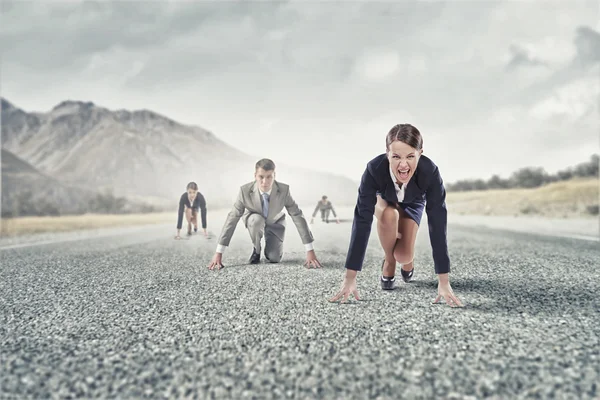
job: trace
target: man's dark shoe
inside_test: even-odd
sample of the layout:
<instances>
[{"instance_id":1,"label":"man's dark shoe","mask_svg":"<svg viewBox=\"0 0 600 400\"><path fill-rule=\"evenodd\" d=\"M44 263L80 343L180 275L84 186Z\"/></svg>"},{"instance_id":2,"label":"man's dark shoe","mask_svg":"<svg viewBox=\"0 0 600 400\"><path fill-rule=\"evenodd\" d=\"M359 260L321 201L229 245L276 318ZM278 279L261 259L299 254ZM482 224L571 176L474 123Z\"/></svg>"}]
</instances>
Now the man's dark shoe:
<instances>
[{"instance_id":1,"label":"man's dark shoe","mask_svg":"<svg viewBox=\"0 0 600 400\"><path fill-rule=\"evenodd\" d=\"M249 260L249 263L252 264L258 264L260 261L260 254L255 251L257 250L253 249L253 252Z\"/></svg>"},{"instance_id":2,"label":"man's dark shoe","mask_svg":"<svg viewBox=\"0 0 600 400\"><path fill-rule=\"evenodd\" d=\"M401 274L404 281L404 282L408 283L412 279L414 271L414 266L410 271L406 271L403 269L401 269Z\"/></svg>"}]
</instances>

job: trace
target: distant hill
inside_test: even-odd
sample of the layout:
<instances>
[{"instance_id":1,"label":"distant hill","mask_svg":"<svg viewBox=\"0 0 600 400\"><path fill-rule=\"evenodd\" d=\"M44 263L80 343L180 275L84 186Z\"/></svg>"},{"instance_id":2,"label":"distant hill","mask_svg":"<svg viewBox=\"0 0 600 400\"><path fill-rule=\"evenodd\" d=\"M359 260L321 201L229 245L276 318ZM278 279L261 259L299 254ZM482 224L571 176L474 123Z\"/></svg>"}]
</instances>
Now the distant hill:
<instances>
[{"instance_id":1,"label":"distant hill","mask_svg":"<svg viewBox=\"0 0 600 400\"><path fill-rule=\"evenodd\" d=\"M263 156L247 154L223 142L212 133L200 127L183 125L150 110L129 111L125 110L113 111L90 102L64 101L45 113L29 113L2 98L2 146L30 164L41 172L62 182L95 191L109 189L117 195L154 202L163 206L175 207L178 199L189 181L196 181L211 207L230 207L241 185L253 179L254 163ZM314 204L325 193L339 205L355 203L358 185L350 179L333 174L286 166L284 159L273 159L277 165L277 179L291 185L293 197L301 204Z\"/></svg>"},{"instance_id":2,"label":"distant hill","mask_svg":"<svg viewBox=\"0 0 600 400\"><path fill-rule=\"evenodd\" d=\"M37 170L33 166L3 148L1 152L2 192L2 217L41 215L83 214L87 212L120 213L144 209L145 206L114 197L108 194L104 194L66 185L55 179L47 176Z\"/></svg>"},{"instance_id":3,"label":"distant hill","mask_svg":"<svg viewBox=\"0 0 600 400\"><path fill-rule=\"evenodd\" d=\"M72 188L63 185L55 179L45 176L28 163L20 159L13 154L3 148L1 152L2 168L2 216L17 215L51 215L63 212L72 213L80 213L86 201L91 201L93 194L80 189Z\"/></svg>"}]
</instances>

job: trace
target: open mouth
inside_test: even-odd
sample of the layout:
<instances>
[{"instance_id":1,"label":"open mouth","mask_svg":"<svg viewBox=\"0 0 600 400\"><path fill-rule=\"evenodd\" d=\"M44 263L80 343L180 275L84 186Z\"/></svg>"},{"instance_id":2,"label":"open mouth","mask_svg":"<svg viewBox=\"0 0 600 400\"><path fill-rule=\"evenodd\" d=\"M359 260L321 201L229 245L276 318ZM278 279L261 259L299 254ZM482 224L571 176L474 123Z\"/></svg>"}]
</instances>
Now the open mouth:
<instances>
[{"instance_id":1,"label":"open mouth","mask_svg":"<svg viewBox=\"0 0 600 400\"><path fill-rule=\"evenodd\" d=\"M399 178L400 180L404 180L408 179L410 171L410 169L407 169L403 170L398 170Z\"/></svg>"}]
</instances>

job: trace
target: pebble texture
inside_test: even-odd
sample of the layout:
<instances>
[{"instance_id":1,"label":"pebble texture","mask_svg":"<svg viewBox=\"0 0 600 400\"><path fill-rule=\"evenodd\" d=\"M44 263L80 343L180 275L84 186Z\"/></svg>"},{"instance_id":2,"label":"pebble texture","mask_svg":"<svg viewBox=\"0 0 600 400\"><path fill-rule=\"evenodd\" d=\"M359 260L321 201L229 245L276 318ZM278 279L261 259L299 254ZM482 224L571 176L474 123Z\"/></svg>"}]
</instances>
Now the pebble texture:
<instances>
[{"instance_id":1,"label":"pebble texture","mask_svg":"<svg viewBox=\"0 0 600 400\"><path fill-rule=\"evenodd\" d=\"M365 266L358 279L361 300L338 305L327 302L340 285L351 223L313 225L317 255L325 266L322 270L303 269L304 252L293 223L289 222L283 263L246 265L252 247L241 223L224 258L225 270L211 272L206 268L217 241L197 236L181 241L173 241L169 228L156 227L125 234L0 251L0 399L72 398L313 399L429 399L433 398L456 399L591 399L599 397L600 367L600 252L597 243L450 225L449 237L453 290L467 306L461 310L431 303L437 288L426 225L421 226L417 243L414 281L392 292L381 292L378 281L382 254L374 226Z\"/></svg>"}]
</instances>

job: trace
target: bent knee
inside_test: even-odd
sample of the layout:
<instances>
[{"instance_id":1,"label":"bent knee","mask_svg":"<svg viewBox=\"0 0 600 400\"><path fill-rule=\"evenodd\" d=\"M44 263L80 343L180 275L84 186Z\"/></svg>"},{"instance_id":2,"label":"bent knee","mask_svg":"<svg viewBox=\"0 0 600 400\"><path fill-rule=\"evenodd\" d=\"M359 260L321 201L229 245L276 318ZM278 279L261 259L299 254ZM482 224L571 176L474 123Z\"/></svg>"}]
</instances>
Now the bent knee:
<instances>
[{"instance_id":1,"label":"bent knee","mask_svg":"<svg viewBox=\"0 0 600 400\"><path fill-rule=\"evenodd\" d=\"M281 261L283 253L267 252L265 255L265 256L270 263L278 263Z\"/></svg>"},{"instance_id":2,"label":"bent knee","mask_svg":"<svg viewBox=\"0 0 600 400\"><path fill-rule=\"evenodd\" d=\"M414 258L414 253L409 251L405 251L402 249L396 248L393 253L394 257L396 261L397 262L401 264L408 264L412 262Z\"/></svg>"},{"instance_id":3,"label":"bent knee","mask_svg":"<svg viewBox=\"0 0 600 400\"><path fill-rule=\"evenodd\" d=\"M257 213L253 213L248 217L247 221L247 225L250 226L257 226L264 225L265 223L265 218Z\"/></svg>"},{"instance_id":4,"label":"bent knee","mask_svg":"<svg viewBox=\"0 0 600 400\"><path fill-rule=\"evenodd\" d=\"M399 214L397 210L393 207L391 206L386 206L383 210L380 217L379 221L384 224L397 224L398 218L399 218Z\"/></svg>"}]
</instances>

